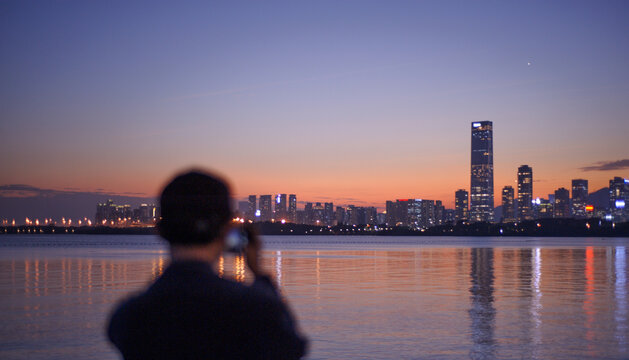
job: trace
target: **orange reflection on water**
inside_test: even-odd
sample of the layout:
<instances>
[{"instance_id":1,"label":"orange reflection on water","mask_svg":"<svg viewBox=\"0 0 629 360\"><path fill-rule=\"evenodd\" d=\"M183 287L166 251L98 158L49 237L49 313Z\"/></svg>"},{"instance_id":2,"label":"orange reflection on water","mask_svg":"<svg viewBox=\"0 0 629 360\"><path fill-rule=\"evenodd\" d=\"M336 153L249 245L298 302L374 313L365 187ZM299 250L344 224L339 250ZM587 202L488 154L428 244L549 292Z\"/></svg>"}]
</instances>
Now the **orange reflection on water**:
<instances>
[{"instance_id":1,"label":"orange reflection on water","mask_svg":"<svg viewBox=\"0 0 629 360\"><path fill-rule=\"evenodd\" d=\"M594 249L591 247L587 247L585 253L585 267L584 271L585 277L585 291L584 296L583 309L586 315L586 324L585 322L586 333L585 337L590 342L594 340L594 335L593 324L596 313L593 303L595 299L594 296L595 287L594 280ZM587 347L591 349L591 345Z\"/></svg>"},{"instance_id":2,"label":"orange reflection on water","mask_svg":"<svg viewBox=\"0 0 629 360\"><path fill-rule=\"evenodd\" d=\"M627 322L626 248L613 251L603 247L547 248L433 248L411 247L362 250L271 250L263 252L261 264L277 281L296 314L301 326L311 339L314 358L390 358L392 353L400 354L399 358L435 357L452 358L481 357L528 358L579 357L580 353L595 358L619 358L626 346ZM6 311L4 321L16 330L2 334L11 342L30 338L36 343L64 331L68 337L90 334L90 339L102 339L102 327L113 304L130 293L142 289L153 279L163 273L169 263L164 253L146 258L32 257L0 261L0 277L12 289L0 287L0 303ZM243 256L223 255L217 262L217 273L240 282L252 280ZM555 344L572 344L567 349Z\"/></svg>"}]
</instances>

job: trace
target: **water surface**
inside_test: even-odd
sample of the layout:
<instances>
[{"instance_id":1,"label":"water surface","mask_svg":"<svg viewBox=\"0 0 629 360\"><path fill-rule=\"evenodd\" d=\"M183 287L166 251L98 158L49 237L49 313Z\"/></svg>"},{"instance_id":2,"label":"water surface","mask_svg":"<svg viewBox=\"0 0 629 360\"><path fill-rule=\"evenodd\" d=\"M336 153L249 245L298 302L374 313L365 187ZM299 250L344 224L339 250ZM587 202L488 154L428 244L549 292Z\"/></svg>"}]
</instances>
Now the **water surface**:
<instances>
[{"instance_id":1,"label":"water surface","mask_svg":"<svg viewBox=\"0 0 629 360\"><path fill-rule=\"evenodd\" d=\"M301 327L311 340L310 359L433 359L437 358L519 359L628 358L627 239L409 237L265 236L264 265L272 274L297 316ZM64 359L70 357L101 359L117 359L118 355L105 339L104 328L108 314L114 304L161 274L169 262L164 244L153 236L50 235L32 236L0 236L0 359ZM244 282L251 280L242 258L226 256L215 265L220 275Z\"/></svg>"}]
</instances>

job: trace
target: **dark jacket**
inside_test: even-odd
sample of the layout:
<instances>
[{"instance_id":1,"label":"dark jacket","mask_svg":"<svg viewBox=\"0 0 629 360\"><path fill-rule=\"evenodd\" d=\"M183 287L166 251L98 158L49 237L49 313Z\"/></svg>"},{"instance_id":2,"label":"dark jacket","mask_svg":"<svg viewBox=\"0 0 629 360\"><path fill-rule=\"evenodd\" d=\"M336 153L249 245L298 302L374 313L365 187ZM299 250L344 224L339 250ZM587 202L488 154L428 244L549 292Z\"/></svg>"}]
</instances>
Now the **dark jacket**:
<instances>
[{"instance_id":1,"label":"dark jacket","mask_svg":"<svg viewBox=\"0 0 629 360\"><path fill-rule=\"evenodd\" d=\"M144 292L123 302L111 316L107 335L127 360L136 359L297 359L305 354L306 340L296 332L291 314L268 277L257 277L251 287L217 277L209 263L187 261L172 263L160 277Z\"/></svg>"}]
</instances>

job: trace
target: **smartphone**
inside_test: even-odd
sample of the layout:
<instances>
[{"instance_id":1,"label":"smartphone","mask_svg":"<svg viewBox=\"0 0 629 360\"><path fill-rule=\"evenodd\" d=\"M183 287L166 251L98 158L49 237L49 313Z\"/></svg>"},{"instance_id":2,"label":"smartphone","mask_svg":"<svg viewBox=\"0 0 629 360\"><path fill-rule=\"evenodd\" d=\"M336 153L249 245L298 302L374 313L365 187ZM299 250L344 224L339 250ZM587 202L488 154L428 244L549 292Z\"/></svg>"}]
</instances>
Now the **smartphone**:
<instances>
[{"instance_id":1,"label":"smartphone","mask_svg":"<svg viewBox=\"0 0 629 360\"><path fill-rule=\"evenodd\" d=\"M244 227L239 226L232 229L227 233L225 244L225 251L233 253L242 253L249 242L249 238L248 233Z\"/></svg>"}]
</instances>

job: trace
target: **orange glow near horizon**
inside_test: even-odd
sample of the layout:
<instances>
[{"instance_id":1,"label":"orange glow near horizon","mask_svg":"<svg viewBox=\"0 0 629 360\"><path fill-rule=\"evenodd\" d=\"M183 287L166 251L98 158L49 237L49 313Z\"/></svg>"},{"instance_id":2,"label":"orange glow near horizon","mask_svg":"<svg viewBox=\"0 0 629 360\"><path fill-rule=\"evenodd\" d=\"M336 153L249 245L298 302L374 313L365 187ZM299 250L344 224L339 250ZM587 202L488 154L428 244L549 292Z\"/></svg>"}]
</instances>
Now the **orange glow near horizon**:
<instances>
[{"instance_id":1,"label":"orange glow near horizon","mask_svg":"<svg viewBox=\"0 0 629 360\"><path fill-rule=\"evenodd\" d=\"M360 206L375 206L383 211L386 201L401 198L418 198L436 200L441 200L447 208L454 208L454 192L461 188L469 191L469 166L462 167L441 168L439 172L406 170L397 171L391 166L383 167L382 171L363 171L339 174L331 172L307 172L301 175L291 171L258 173L254 176L241 169L230 169L218 174L231 183L232 192L235 199L244 200L249 195L285 193L296 194L299 202L333 202L339 205L354 204ZM157 197L164 184L184 167L169 171L164 170L149 176L140 176L133 173L121 174L111 184L116 186L106 186L110 178L100 178L98 182L77 182L81 179L64 179L68 183L60 184L33 183L31 185L45 189L63 189L71 186L78 191L92 192L97 189L105 195L109 194L126 196ZM546 173L534 167L534 197L546 198L561 186L570 190L572 179L581 178L588 179L590 193L608 186L609 180L615 176L627 175L622 173L600 172ZM494 198L495 206L501 205L501 191L504 186L510 185L517 189L516 177L517 165L512 165L512 171L496 171L494 181Z\"/></svg>"}]
</instances>

